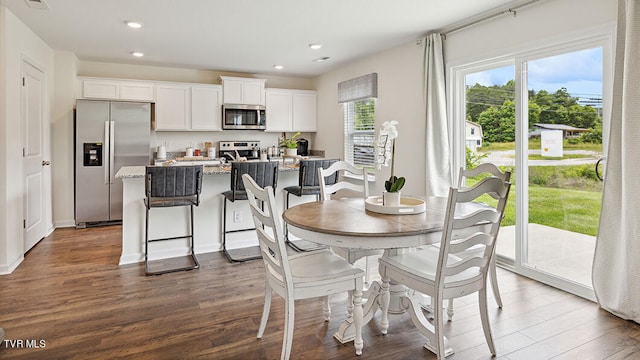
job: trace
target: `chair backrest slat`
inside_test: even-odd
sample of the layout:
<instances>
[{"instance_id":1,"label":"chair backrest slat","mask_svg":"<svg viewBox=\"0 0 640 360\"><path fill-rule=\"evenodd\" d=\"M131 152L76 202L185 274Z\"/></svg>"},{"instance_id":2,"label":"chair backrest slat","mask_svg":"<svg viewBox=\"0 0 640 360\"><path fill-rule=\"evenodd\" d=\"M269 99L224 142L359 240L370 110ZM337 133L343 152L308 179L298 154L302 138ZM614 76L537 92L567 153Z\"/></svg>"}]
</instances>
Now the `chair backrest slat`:
<instances>
[{"instance_id":1,"label":"chair backrest slat","mask_svg":"<svg viewBox=\"0 0 640 360\"><path fill-rule=\"evenodd\" d=\"M318 180L320 178L321 200L328 200L332 194L340 190L349 190L361 194L365 199L369 196L368 178L366 169L360 169L344 161L337 161L327 168L326 169L318 168ZM350 177L357 178L358 180L362 179L362 183L356 184L345 179L345 174L348 174ZM329 184L326 179L330 178L332 176L338 176L337 181L333 184Z\"/></svg>"},{"instance_id":2,"label":"chair backrest slat","mask_svg":"<svg viewBox=\"0 0 640 360\"><path fill-rule=\"evenodd\" d=\"M455 281L455 276L463 272L470 271L476 272L469 281L486 281L487 272L491 257L494 251L498 232L503 215L511 184L498 177L492 176L482 180L473 187L461 189L451 188L449 193L443 233L440 245L440 251L436 273L436 286L441 292L446 288L447 280ZM462 259L450 256L451 254L460 253L477 245L484 245L484 251L473 253L469 256ZM477 203L477 199L486 194L492 194L498 199L496 207L481 203ZM464 234L465 228L474 227L468 234Z\"/></svg>"},{"instance_id":3,"label":"chair backrest slat","mask_svg":"<svg viewBox=\"0 0 640 360\"><path fill-rule=\"evenodd\" d=\"M263 188L252 178L250 174L242 174L243 187L247 192L249 202L253 220L256 228L259 242L265 267L269 276L269 281L276 281L282 284L286 288L291 289L293 285L286 247L284 241L284 236L280 214L276 208L276 203L273 189L270 185Z\"/></svg>"},{"instance_id":4,"label":"chair backrest slat","mask_svg":"<svg viewBox=\"0 0 640 360\"><path fill-rule=\"evenodd\" d=\"M327 168L334 163L338 161L337 159L315 159L311 160L301 160L299 168L299 187L317 187L320 185L317 170L320 168ZM336 183L338 178L337 174L326 178L325 181L326 184L332 184Z\"/></svg>"}]
</instances>

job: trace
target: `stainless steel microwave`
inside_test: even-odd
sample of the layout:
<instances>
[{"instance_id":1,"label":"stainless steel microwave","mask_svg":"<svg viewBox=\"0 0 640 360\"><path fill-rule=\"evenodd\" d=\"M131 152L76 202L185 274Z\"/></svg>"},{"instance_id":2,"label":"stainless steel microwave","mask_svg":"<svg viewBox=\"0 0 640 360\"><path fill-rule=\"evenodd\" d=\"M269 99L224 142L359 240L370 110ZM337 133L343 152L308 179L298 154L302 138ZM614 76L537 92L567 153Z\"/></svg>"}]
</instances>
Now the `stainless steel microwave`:
<instances>
[{"instance_id":1,"label":"stainless steel microwave","mask_svg":"<svg viewBox=\"0 0 640 360\"><path fill-rule=\"evenodd\" d=\"M222 108L223 126L222 126L224 130L264 130L266 127L266 114L265 107L261 105L226 104L223 104Z\"/></svg>"}]
</instances>

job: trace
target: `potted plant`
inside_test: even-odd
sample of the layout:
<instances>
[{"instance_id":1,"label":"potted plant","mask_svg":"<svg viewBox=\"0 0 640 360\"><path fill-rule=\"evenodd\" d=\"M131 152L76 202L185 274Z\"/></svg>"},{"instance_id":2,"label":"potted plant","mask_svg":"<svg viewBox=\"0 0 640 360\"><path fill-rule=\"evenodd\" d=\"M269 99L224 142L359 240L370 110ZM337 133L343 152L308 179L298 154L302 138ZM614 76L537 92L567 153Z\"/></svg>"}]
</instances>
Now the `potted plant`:
<instances>
[{"instance_id":1,"label":"potted plant","mask_svg":"<svg viewBox=\"0 0 640 360\"><path fill-rule=\"evenodd\" d=\"M298 132L294 134L294 135L287 139L285 133L283 133L283 139L280 141L279 146L284 148L285 150L285 155L290 156L297 156L297 141L295 138L299 136L301 132Z\"/></svg>"},{"instance_id":2,"label":"potted plant","mask_svg":"<svg viewBox=\"0 0 640 360\"><path fill-rule=\"evenodd\" d=\"M376 154L377 154L376 162L378 170L383 166L388 166L391 162L391 174L388 180L385 181L385 191L383 194L383 206L399 206L401 195L400 191L405 184L405 177L397 177L394 172L395 146L395 140L398 136L398 132L396 126L399 122L391 120L383 123L383 128L380 130Z\"/></svg>"}]
</instances>

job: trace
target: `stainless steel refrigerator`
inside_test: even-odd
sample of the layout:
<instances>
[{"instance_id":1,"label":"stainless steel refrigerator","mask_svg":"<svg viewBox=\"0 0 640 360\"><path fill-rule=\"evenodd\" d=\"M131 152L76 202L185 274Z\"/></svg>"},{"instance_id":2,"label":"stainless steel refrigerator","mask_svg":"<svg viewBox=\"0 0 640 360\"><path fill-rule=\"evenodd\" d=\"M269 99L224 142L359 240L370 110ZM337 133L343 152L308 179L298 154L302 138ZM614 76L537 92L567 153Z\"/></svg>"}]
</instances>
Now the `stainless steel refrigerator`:
<instances>
[{"instance_id":1,"label":"stainless steel refrigerator","mask_svg":"<svg viewBox=\"0 0 640 360\"><path fill-rule=\"evenodd\" d=\"M102 101L94 100L77 100L75 124L75 219L77 227L118 222L122 220L122 180L115 178L115 174L123 166L148 165L150 160L151 105L147 103Z\"/></svg>"}]
</instances>

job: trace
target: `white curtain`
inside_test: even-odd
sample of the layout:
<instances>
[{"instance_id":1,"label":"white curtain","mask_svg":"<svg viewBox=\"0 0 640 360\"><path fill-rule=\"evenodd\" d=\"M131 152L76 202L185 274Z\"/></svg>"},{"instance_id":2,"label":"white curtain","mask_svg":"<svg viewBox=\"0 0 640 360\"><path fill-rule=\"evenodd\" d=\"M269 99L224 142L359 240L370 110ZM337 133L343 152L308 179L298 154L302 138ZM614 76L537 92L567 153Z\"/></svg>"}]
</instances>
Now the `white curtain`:
<instances>
[{"instance_id":1,"label":"white curtain","mask_svg":"<svg viewBox=\"0 0 640 360\"><path fill-rule=\"evenodd\" d=\"M451 171L450 140L448 126L445 79L445 73L442 34L432 34L424 39L424 90L426 109L426 195L447 197L452 181Z\"/></svg>"},{"instance_id":2,"label":"white curtain","mask_svg":"<svg viewBox=\"0 0 640 360\"><path fill-rule=\"evenodd\" d=\"M615 68L610 135L606 164L602 207L593 266L593 284L597 299L602 308L622 318L640 322L640 171L637 156L640 152L640 13L640 0L619 0L618 8L617 37L615 60Z\"/></svg>"}]
</instances>

